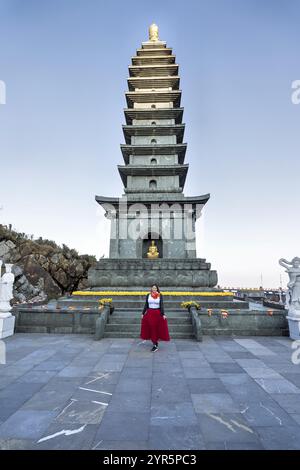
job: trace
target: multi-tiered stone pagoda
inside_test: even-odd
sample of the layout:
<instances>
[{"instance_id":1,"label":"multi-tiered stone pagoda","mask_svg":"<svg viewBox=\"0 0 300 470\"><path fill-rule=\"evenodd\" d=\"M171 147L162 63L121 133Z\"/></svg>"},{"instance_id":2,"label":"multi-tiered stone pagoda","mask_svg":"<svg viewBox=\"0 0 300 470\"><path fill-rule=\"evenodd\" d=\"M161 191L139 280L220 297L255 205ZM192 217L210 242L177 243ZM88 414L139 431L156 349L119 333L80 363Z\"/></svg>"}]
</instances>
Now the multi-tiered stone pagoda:
<instances>
[{"instance_id":1,"label":"multi-tiered stone pagoda","mask_svg":"<svg viewBox=\"0 0 300 470\"><path fill-rule=\"evenodd\" d=\"M185 197L183 191L189 166L185 161L187 145L183 140L185 126L182 122L183 112L179 82L178 66L171 48L167 47L166 42L159 39L157 26L153 23L149 29L149 40L141 44L129 67L128 90L126 94L127 107L124 111L126 123L123 127L125 143L120 145L124 162L118 168L124 187L124 193L120 198L114 197L96 196L96 200L106 211L105 215L111 222L109 258L100 259L97 264L89 273L89 284L91 288L146 287L157 281L162 287L187 288L213 288L217 283L217 274L203 258L197 258L196 251L195 223L210 196L209 194L192 197Z\"/></svg>"}]
</instances>

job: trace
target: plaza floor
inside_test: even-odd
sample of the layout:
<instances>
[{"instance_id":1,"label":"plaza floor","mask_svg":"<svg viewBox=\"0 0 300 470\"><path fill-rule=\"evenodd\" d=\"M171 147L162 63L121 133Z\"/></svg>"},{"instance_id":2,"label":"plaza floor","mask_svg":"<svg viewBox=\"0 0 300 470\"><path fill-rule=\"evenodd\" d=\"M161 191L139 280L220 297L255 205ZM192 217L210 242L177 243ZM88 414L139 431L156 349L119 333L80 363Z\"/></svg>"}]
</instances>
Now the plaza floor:
<instances>
[{"instance_id":1,"label":"plaza floor","mask_svg":"<svg viewBox=\"0 0 300 470\"><path fill-rule=\"evenodd\" d=\"M92 336L77 335L17 334L4 340L6 347L6 364L0 364L0 449L146 449L182 450L209 449L300 449L300 366L292 363L292 342L289 338L275 337L242 337L238 338L204 337L203 342L177 340L161 344L158 352L150 353L151 343L133 339L104 339L96 342Z\"/></svg>"}]
</instances>

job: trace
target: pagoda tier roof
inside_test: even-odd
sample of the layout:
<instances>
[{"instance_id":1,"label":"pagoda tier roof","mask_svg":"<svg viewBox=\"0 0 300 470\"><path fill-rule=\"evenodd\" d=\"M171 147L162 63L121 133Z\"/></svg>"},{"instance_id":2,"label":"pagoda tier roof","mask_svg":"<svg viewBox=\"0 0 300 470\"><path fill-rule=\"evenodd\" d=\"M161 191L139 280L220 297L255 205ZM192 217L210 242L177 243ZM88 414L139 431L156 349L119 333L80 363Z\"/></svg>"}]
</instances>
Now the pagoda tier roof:
<instances>
[{"instance_id":1,"label":"pagoda tier roof","mask_svg":"<svg viewBox=\"0 0 300 470\"><path fill-rule=\"evenodd\" d=\"M162 144L156 143L158 144L142 145L133 145L121 144L121 149L125 163L128 164L130 155L154 155L152 156L159 155L172 155L177 154L179 163L182 164L184 161L187 145L186 143L178 144Z\"/></svg>"},{"instance_id":2,"label":"pagoda tier roof","mask_svg":"<svg viewBox=\"0 0 300 470\"><path fill-rule=\"evenodd\" d=\"M124 111L127 125L131 125L133 119L143 120L154 119L174 119L176 124L178 124L182 122L184 108L151 108L147 109L133 108L125 108Z\"/></svg>"},{"instance_id":3,"label":"pagoda tier roof","mask_svg":"<svg viewBox=\"0 0 300 470\"><path fill-rule=\"evenodd\" d=\"M159 125L141 125L143 126L132 125L122 126L125 139L127 144L131 144L131 140L130 140L132 136L164 136L177 135L177 143L182 143L185 126L184 124L172 125L163 125L157 124Z\"/></svg>"},{"instance_id":4,"label":"pagoda tier roof","mask_svg":"<svg viewBox=\"0 0 300 470\"><path fill-rule=\"evenodd\" d=\"M171 76L169 77L130 77L127 79L128 85L130 91L134 91L135 88L150 89L155 88L153 89L162 88L172 88L174 91L179 89L180 76Z\"/></svg>"},{"instance_id":5,"label":"pagoda tier roof","mask_svg":"<svg viewBox=\"0 0 300 470\"><path fill-rule=\"evenodd\" d=\"M160 91L159 89L154 91L151 90L147 91L133 91L125 92L127 103L128 108L133 107L134 103L144 103L173 102L174 107L179 107L181 99L181 90L176 90Z\"/></svg>"},{"instance_id":6,"label":"pagoda tier roof","mask_svg":"<svg viewBox=\"0 0 300 470\"><path fill-rule=\"evenodd\" d=\"M160 48L147 48L149 49L142 48L138 48L136 51L137 55L140 56L162 55L171 55L172 53L172 48L162 47Z\"/></svg>"},{"instance_id":7,"label":"pagoda tier roof","mask_svg":"<svg viewBox=\"0 0 300 470\"><path fill-rule=\"evenodd\" d=\"M188 164L180 165L157 165L152 165L128 165L124 166L122 165L118 165L118 169L123 182L124 186L127 187L127 177L130 176L174 176L179 175L179 185L182 189L184 186L189 165Z\"/></svg>"},{"instance_id":8,"label":"pagoda tier roof","mask_svg":"<svg viewBox=\"0 0 300 470\"><path fill-rule=\"evenodd\" d=\"M146 41L142 42L142 49L159 49L166 48L166 41L157 40L153 41L151 40Z\"/></svg>"},{"instance_id":9,"label":"pagoda tier roof","mask_svg":"<svg viewBox=\"0 0 300 470\"><path fill-rule=\"evenodd\" d=\"M159 56L153 55L149 56L134 56L131 58L132 64L137 66L140 65L150 65L154 64L155 65L170 64L174 64L176 59L176 55L164 55L166 56L157 55Z\"/></svg>"},{"instance_id":10,"label":"pagoda tier roof","mask_svg":"<svg viewBox=\"0 0 300 470\"><path fill-rule=\"evenodd\" d=\"M178 68L179 68L178 64L161 64L163 65L156 64L158 65L155 64L151 65L136 65L138 66L133 65L129 66L129 72L130 76L161 76L178 75Z\"/></svg>"},{"instance_id":11,"label":"pagoda tier roof","mask_svg":"<svg viewBox=\"0 0 300 470\"><path fill-rule=\"evenodd\" d=\"M119 197L95 196L96 202L105 208L105 205L115 206L116 211L118 211L119 204L124 204L126 201L128 206L135 204L143 204L147 207L151 207L151 204L159 204L159 205L167 203L168 204L190 204L194 207L199 204L199 205L204 206L208 201L210 197L210 194L206 194L197 196L193 196L187 197L183 195L182 191L158 191L151 190L147 196L144 196L145 190L140 191L136 191L124 189L126 194L122 197L118 198ZM163 193L163 201L161 198L159 193ZM124 197L127 199L124 202Z\"/></svg>"},{"instance_id":12,"label":"pagoda tier roof","mask_svg":"<svg viewBox=\"0 0 300 470\"><path fill-rule=\"evenodd\" d=\"M135 195L146 193L150 195L154 194L152 193L161 194L167 194L171 192L175 194L182 194L183 192L183 188L181 187L177 187L179 188L174 189L171 191L168 189L153 189L151 188L135 189L124 188L124 191L127 195L128 193L130 198L131 196L129 195Z\"/></svg>"}]
</instances>

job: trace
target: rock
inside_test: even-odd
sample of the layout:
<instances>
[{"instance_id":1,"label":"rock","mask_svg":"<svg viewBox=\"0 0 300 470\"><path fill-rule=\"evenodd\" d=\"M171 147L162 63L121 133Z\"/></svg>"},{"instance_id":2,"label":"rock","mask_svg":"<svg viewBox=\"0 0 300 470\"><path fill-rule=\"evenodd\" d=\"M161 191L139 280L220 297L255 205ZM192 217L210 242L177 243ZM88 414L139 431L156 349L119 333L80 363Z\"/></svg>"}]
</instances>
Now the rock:
<instances>
[{"instance_id":1,"label":"rock","mask_svg":"<svg viewBox=\"0 0 300 470\"><path fill-rule=\"evenodd\" d=\"M44 293L41 294L31 298L30 301L31 303L42 302L46 301L47 299L47 295Z\"/></svg>"},{"instance_id":2,"label":"rock","mask_svg":"<svg viewBox=\"0 0 300 470\"><path fill-rule=\"evenodd\" d=\"M72 261L69 265L69 270L70 276L75 277L76 277L76 272L77 266L76 262Z\"/></svg>"},{"instance_id":3,"label":"rock","mask_svg":"<svg viewBox=\"0 0 300 470\"><path fill-rule=\"evenodd\" d=\"M53 276L56 281L62 286L66 289L67 288L69 283L68 278L65 272L60 268L59 270L55 272L54 276Z\"/></svg>"},{"instance_id":4,"label":"rock","mask_svg":"<svg viewBox=\"0 0 300 470\"><path fill-rule=\"evenodd\" d=\"M75 272L76 276L81 277L84 273L85 270L82 264L80 263L78 264L77 264L75 268Z\"/></svg>"},{"instance_id":5,"label":"rock","mask_svg":"<svg viewBox=\"0 0 300 470\"><path fill-rule=\"evenodd\" d=\"M82 278L79 282L77 288L77 290L82 290L88 288L88 279L86 278Z\"/></svg>"},{"instance_id":6,"label":"rock","mask_svg":"<svg viewBox=\"0 0 300 470\"><path fill-rule=\"evenodd\" d=\"M37 263L34 259L32 255L25 257L23 268L26 273L26 276L31 285L37 285L40 279L42 278L44 282L44 288L48 295L54 296L58 296L62 294L61 290L50 274Z\"/></svg>"},{"instance_id":7,"label":"rock","mask_svg":"<svg viewBox=\"0 0 300 470\"><path fill-rule=\"evenodd\" d=\"M59 256L61 256L57 253L55 253L52 257L51 255L50 261L54 264L58 264L59 262Z\"/></svg>"},{"instance_id":8,"label":"rock","mask_svg":"<svg viewBox=\"0 0 300 470\"><path fill-rule=\"evenodd\" d=\"M11 252L10 253L10 262L14 264L19 262L21 259L22 258L20 253L19 253L18 249L16 249Z\"/></svg>"},{"instance_id":9,"label":"rock","mask_svg":"<svg viewBox=\"0 0 300 470\"><path fill-rule=\"evenodd\" d=\"M26 302L26 296L24 294L20 293L14 293L14 298L17 302L21 303Z\"/></svg>"},{"instance_id":10,"label":"rock","mask_svg":"<svg viewBox=\"0 0 300 470\"><path fill-rule=\"evenodd\" d=\"M12 242L9 240L4 240L0 242L0 257L1 259L5 256L12 250L14 249L16 245Z\"/></svg>"},{"instance_id":11,"label":"rock","mask_svg":"<svg viewBox=\"0 0 300 470\"><path fill-rule=\"evenodd\" d=\"M15 276L14 293L14 298L13 303L36 302L42 302L50 298L57 298L67 292L88 287L87 276L88 270L96 261L95 257L84 255L80 256L75 249L70 249L64 244L61 249L55 242L48 240L44 240L41 238L34 240L23 234L17 232L0 224L0 257L3 261L14 265L12 269Z\"/></svg>"},{"instance_id":12,"label":"rock","mask_svg":"<svg viewBox=\"0 0 300 470\"><path fill-rule=\"evenodd\" d=\"M23 272L23 270L20 266L16 265L15 264L12 268L12 271L15 276L16 281L20 276L22 276Z\"/></svg>"},{"instance_id":13,"label":"rock","mask_svg":"<svg viewBox=\"0 0 300 470\"><path fill-rule=\"evenodd\" d=\"M28 283L28 281L25 275L22 275L22 276L18 278L15 282L15 285L19 285L20 286L26 283Z\"/></svg>"},{"instance_id":14,"label":"rock","mask_svg":"<svg viewBox=\"0 0 300 470\"><path fill-rule=\"evenodd\" d=\"M48 272L50 263L47 257L41 254L37 254L35 258L38 263L45 269L46 269Z\"/></svg>"}]
</instances>

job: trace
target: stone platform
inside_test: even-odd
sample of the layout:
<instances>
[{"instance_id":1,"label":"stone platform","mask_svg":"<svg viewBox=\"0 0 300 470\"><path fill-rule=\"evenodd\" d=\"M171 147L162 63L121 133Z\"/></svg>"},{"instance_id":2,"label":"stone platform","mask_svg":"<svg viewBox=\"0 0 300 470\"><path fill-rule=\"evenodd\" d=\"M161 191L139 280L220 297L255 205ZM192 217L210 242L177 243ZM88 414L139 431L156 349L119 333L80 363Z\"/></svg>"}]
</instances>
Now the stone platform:
<instances>
[{"instance_id":1,"label":"stone platform","mask_svg":"<svg viewBox=\"0 0 300 470\"><path fill-rule=\"evenodd\" d=\"M274 311L272 315L268 315L268 309L258 304L253 303L249 306L247 302L232 300L232 296L225 296L225 300L214 300L219 297L215 293L211 296L212 300L203 300L205 296L201 299L197 296L165 296L165 312L168 319L170 334L173 339L194 339L197 334L193 326L192 312L180 306L182 300L195 300L201 304L201 310L195 312L200 318L202 335L216 335L231 336L235 335L272 336L288 335L288 326L286 318L286 312L282 310ZM25 333L96 334L96 322L101 314L99 310L99 299L109 296L103 290L103 294L87 292L85 296L77 295L62 298L43 306L20 306L14 308L13 313L16 318L16 332ZM141 313L144 306L145 295L113 295L109 294L112 299L113 311L108 317L104 332L104 337L119 338L139 338L141 317ZM228 313L228 317L223 319L221 311L225 309ZM212 309L212 316L208 314L207 308Z\"/></svg>"},{"instance_id":2,"label":"stone platform","mask_svg":"<svg viewBox=\"0 0 300 470\"><path fill-rule=\"evenodd\" d=\"M113 288L117 287L148 286L148 290L153 283L157 283L161 287L167 288L171 286L184 288L207 287L214 287L217 283L217 272L211 269L211 264L206 262L206 260L201 258L181 259L173 259L162 258L153 260L147 259L117 259L99 259L95 267L91 268L88 273L88 279L89 287L96 288L99 286Z\"/></svg>"},{"instance_id":3,"label":"stone platform","mask_svg":"<svg viewBox=\"0 0 300 470\"><path fill-rule=\"evenodd\" d=\"M161 343L158 352L150 353L151 343L133 339L106 339L96 341L88 335L17 334L4 340L7 352L5 365L0 364L0 437L0 449L67 450L127 450L179 450L209 450L300 449L300 366L292 363L292 342L289 338L271 337L238 337L234 338L204 337L202 344L192 340L173 340L168 343Z\"/></svg>"}]
</instances>

